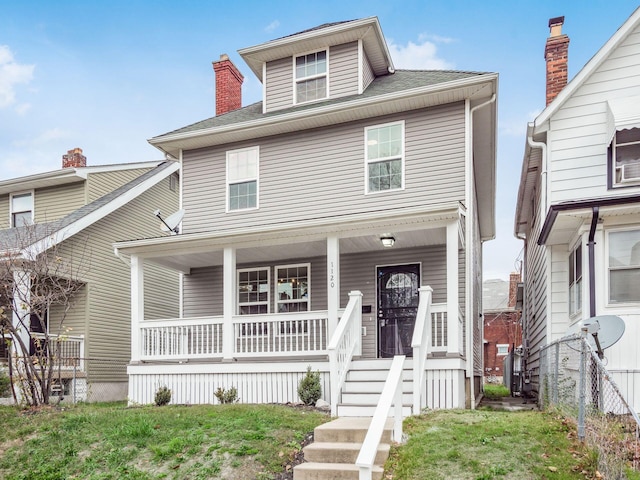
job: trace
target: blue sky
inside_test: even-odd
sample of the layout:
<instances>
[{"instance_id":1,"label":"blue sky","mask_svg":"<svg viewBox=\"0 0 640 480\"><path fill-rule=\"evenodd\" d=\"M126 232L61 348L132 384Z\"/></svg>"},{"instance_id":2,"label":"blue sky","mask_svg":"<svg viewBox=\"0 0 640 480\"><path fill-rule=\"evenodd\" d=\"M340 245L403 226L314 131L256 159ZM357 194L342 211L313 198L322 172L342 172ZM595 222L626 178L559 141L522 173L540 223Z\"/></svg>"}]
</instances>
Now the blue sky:
<instances>
[{"instance_id":1,"label":"blue sky","mask_svg":"<svg viewBox=\"0 0 640 480\"><path fill-rule=\"evenodd\" d=\"M73 147L82 147L90 165L94 165L162 159L162 154L147 143L147 139L214 115L214 79L211 62L226 52L244 74L243 105L260 100L261 86L239 56L237 50L328 22L378 16L397 68L436 68L499 72L498 186L497 191L497 237L484 246L484 278L508 278L521 252L522 243L513 237L513 218L527 124L544 108L545 84L544 44L548 33L548 18L565 15L564 33L569 34L569 78L573 77L639 5L628 0L564 1L498 1L426 0L418 1L362 0L310 2L276 1L171 1L113 0L108 2L0 0L0 180L61 168L61 156Z\"/></svg>"}]
</instances>

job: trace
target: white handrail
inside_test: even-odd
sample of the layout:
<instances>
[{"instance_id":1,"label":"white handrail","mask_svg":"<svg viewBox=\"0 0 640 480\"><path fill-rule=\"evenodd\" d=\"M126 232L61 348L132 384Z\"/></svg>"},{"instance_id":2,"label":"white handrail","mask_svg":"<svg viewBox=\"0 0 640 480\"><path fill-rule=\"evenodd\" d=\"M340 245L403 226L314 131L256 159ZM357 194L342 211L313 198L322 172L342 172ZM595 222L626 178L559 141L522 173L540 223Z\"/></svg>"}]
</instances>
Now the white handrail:
<instances>
[{"instance_id":1,"label":"white handrail","mask_svg":"<svg viewBox=\"0 0 640 480\"><path fill-rule=\"evenodd\" d=\"M392 441L401 443L402 437L402 374L406 356L394 356L382 393L356 461L359 471L359 480L371 480L373 467L376 455L386 423L391 406L395 406L393 415L394 423L392 437Z\"/></svg>"},{"instance_id":2,"label":"white handrail","mask_svg":"<svg viewBox=\"0 0 640 480\"><path fill-rule=\"evenodd\" d=\"M411 346L413 350L413 407L412 411L414 415L418 415L421 410L424 391L423 384L425 380L425 366L430 344L431 324L431 309L433 289L429 286L424 286L419 289L420 294L419 299L419 303Z\"/></svg>"},{"instance_id":3,"label":"white handrail","mask_svg":"<svg viewBox=\"0 0 640 480\"><path fill-rule=\"evenodd\" d=\"M361 310L362 298L362 293L359 291L353 291L348 294L350 298L346 308L327 347L329 356L330 370L331 400L331 412L332 416L337 416L337 406L340 396L341 390L345 382L352 358L359 350L361 343L361 334L362 314Z\"/></svg>"}]
</instances>

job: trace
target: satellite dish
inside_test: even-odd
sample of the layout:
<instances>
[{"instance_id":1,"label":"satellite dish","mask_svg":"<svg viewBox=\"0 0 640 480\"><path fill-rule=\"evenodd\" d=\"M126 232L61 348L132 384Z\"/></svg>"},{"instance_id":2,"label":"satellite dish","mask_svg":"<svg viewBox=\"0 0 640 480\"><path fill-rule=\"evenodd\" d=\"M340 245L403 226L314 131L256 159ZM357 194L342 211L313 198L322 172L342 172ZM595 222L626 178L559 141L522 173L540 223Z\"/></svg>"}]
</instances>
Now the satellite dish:
<instances>
[{"instance_id":1,"label":"satellite dish","mask_svg":"<svg viewBox=\"0 0 640 480\"><path fill-rule=\"evenodd\" d=\"M615 344L623 336L625 329L625 324L623 319L614 315L603 315L581 320L570 327L567 331L565 336L581 334L583 328L587 329L589 343L595 350L599 352Z\"/></svg>"},{"instance_id":2,"label":"satellite dish","mask_svg":"<svg viewBox=\"0 0 640 480\"><path fill-rule=\"evenodd\" d=\"M165 232L170 231L176 234L179 233L178 225L179 225L183 218L185 213L185 209L181 209L170 215L166 219L162 219L160 210L156 210L154 214L160 219L163 224L160 229Z\"/></svg>"}]
</instances>

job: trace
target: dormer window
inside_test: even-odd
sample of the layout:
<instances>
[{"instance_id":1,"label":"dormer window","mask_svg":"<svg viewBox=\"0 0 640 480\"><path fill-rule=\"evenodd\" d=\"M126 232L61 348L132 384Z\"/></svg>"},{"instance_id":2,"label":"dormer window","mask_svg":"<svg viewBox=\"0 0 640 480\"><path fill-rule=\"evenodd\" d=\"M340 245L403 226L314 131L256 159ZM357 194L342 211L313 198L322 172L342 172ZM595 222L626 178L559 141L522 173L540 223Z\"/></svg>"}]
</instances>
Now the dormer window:
<instances>
[{"instance_id":1,"label":"dormer window","mask_svg":"<svg viewBox=\"0 0 640 480\"><path fill-rule=\"evenodd\" d=\"M626 130L620 130L615 133L611 146L612 152L612 158L614 166L614 186L619 185L636 185L640 184L640 128L634 128Z\"/></svg>"},{"instance_id":2,"label":"dormer window","mask_svg":"<svg viewBox=\"0 0 640 480\"><path fill-rule=\"evenodd\" d=\"M24 193L16 194L11 195L11 227L21 227L33 224L33 197L32 192L28 192Z\"/></svg>"},{"instance_id":3,"label":"dormer window","mask_svg":"<svg viewBox=\"0 0 640 480\"><path fill-rule=\"evenodd\" d=\"M322 99L328 97L327 66L327 50L320 51L295 57L295 81L296 103L302 103Z\"/></svg>"}]
</instances>

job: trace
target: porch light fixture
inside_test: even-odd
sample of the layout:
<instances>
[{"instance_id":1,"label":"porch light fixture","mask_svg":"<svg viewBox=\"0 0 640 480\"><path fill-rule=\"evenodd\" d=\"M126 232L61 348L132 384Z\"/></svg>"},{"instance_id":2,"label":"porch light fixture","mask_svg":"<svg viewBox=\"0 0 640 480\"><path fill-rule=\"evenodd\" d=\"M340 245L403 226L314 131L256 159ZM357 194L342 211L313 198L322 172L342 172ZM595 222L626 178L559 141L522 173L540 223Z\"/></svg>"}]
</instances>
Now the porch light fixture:
<instances>
[{"instance_id":1,"label":"porch light fixture","mask_svg":"<svg viewBox=\"0 0 640 480\"><path fill-rule=\"evenodd\" d=\"M380 237L380 239L383 246L383 247L388 248L393 247L395 242L395 238L391 235L390 234L386 234Z\"/></svg>"}]
</instances>

